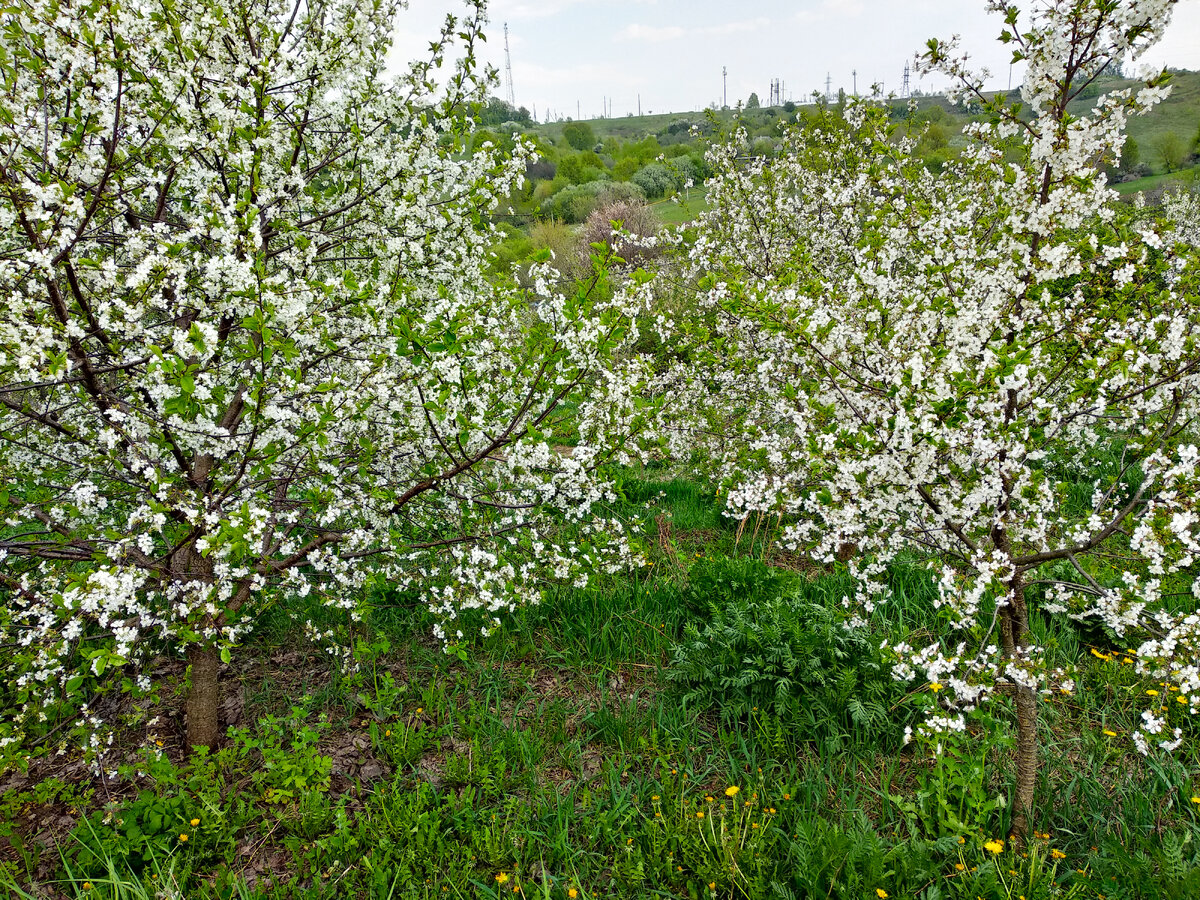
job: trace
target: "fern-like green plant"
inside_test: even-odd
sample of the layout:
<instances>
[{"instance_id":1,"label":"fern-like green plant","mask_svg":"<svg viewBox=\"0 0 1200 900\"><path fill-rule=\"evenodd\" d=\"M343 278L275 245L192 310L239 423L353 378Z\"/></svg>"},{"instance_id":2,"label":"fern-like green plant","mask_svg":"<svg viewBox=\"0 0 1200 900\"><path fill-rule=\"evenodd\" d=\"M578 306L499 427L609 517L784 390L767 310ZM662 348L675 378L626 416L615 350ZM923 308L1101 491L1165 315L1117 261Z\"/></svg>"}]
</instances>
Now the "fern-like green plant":
<instances>
[{"instance_id":1,"label":"fern-like green plant","mask_svg":"<svg viewBox=\"0 0 1200 900\"><path fill-rule=\"evenodd\" d=\"M800 739L899 741L908 714L901 709L902 692L865 630L845 628L839 611L807 600L781 578L747 570L737 579L708 569L700 586L716 587L699 621L686 625L682 641L673 648L668 678L680 686L684 704L716 708L729 717L751 717L769 714L787 724Z\"/></svg>"}]
</instances>

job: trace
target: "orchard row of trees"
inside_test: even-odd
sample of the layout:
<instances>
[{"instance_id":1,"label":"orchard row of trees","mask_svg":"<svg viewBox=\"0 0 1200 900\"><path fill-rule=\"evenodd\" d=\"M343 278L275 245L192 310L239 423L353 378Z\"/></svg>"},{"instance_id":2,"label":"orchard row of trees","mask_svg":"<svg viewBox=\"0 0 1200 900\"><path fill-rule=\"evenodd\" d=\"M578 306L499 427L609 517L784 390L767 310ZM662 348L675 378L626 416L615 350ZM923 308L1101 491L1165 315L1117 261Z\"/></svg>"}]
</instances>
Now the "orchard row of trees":
<instances>
[{"instance_id":1,"label":"orchard row of trees","mask_svg":"<svg viewBox=\"0 0 1200 900\"><path fill-rule=\"evenodd\" d=\"M604 513L618 469L664 452L699 466L727 495L729 513L778 516L787 547L818 560L848 559L859 589L845 600L849 626L863 627L887 595L886 567L900 554L914 555L936 573L952 633L924 646L892 646L896 676L938 684L915 739L931 749L983 708L1011 706L1018 735L1016 835L1034 802L1038 704L1073 691L1071 672L1048 671L1030 628L1032 613L1096 619L1127 640L1141 670L1173 683L1190 712L1200 712L1200 616L1196 615L1200 480L1200 274L1195 203L1175 202L1172 221L1116 202L1096 161L1119 153L1126 118L1149 111L1169 90L1165 77L1099 98L1090 117L1072 117L1067 106L1113 60L1136 60L1167 27L1173 0L1054 0L1030 10L989 0L1016 58L1028 64L1022 110L986 95L955 45L933 41L921 61L987 110L963 153L931 169L885 107L855 102L781 131L779 155L746 159L744 132L707 154L712 206L654 273L615 279L603 257L562 293L538 260L523 283L488 277L489 220L534 162L532 146L479 143L464 112L487 86L473 64L484 8L446 26L429 59L391 80L383 66L399 4L327 0L180 0L172 4L29 0L3 22L0 164L0 643L6 648L0 750L7 762L74 733L102 760L112 697L153 695L152 664L161 653L188 659L187 743L218 743L219 670L265 611L314 593L353 616L373 578L413 591L438 616L438 638L468 653L470 632L500 626L502 612L536 600L542 585L637 563L622 524ZM1145 711L1139 745L1148 754L1182 741L1155 704ZM440 93L430 77L457 39L463 61ZM656 359L641 351L651 335L672 351ZM568 429L578 440L569 454L556 441Z\"/></svg>"}]
</instances>

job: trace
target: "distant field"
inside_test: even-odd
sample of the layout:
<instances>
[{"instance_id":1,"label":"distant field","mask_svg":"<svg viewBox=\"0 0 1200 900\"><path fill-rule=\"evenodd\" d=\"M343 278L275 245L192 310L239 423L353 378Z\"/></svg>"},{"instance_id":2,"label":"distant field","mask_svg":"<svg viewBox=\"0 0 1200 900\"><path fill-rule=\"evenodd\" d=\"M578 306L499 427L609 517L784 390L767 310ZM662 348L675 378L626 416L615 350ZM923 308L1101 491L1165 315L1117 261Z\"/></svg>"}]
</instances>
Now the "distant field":
<instances>
[{"instance_id":1,"label":"distant field","mask_svg":"<svg viewBox=\"0 0 1200 900\"><path fill-rule=\"evenodd\" d=\"M1157 142L1166 134L1173 132L1191 147L1200 135L1200 72L1180 71L1173 74L1171 95L1148 115L1131 118L1127 132L1138 144L1142 161L1150 166L1152 173L1161 174L1161 164L1156 149ZM707 111L681 111L641 116L587 120L600 140L611 137L626 141L660 134L673 122L683 119L698 121L705 117ZM952 115L955 124L960 129L975 118L961 106L950 106L942 96L931 96L916 99L919 111L940 105ZM556 141L561 137L564 123L551 123L536 127L536 133ZM1138 81L1110 79L1099 83L1100 90L1106 92L1135 86ZM1084 115L1094 106L1097 94L1074 102L1071 112L1076 115ZM735 109L714 112L723 125L732 125L738 114ZM781 118L787 116L780 107L753 113L756 117L771 115ZM1146 189L1137 182L1138 188L1121 187L1123 193ZM797 106L798 111L812 106Z\"/></svg>"},{"instance_id":2,"label":"distant field","mask_svg":"<svg viewBox=\"0 0 1200 900\"><path fill-rule=\"evenodd\" d=\"M1173 184L1182 184L1195 179L1196 169L1189 169L1167 174L1152 175L1129 182L1119 184L1112 186L1119 194L1127 196L1146 191L1167 187Z\"/></svg>"},{"instance_id":3,"label":"distant field","mask_svg":"<svg viewBox=\"0 0 1200 900\"><path fill-rule=\"evenodd\" d=\"M696 218L700 213L708 209L707 198L707 188L703 186L693 188L685 195L675 198L657 201L651 205L661 222L666 225L677 225L689 222Z\"/></svg>"}]
</instances>

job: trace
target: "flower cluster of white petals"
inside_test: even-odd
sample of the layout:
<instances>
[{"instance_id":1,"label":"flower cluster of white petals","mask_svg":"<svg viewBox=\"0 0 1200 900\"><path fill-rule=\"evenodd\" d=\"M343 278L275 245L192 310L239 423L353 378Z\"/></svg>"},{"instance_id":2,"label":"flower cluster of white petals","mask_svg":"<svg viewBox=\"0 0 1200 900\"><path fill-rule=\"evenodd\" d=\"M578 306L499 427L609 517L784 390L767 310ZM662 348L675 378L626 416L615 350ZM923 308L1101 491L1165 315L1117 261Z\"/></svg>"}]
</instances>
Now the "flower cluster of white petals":
<instances>
[{"instance_id":1,"label":"flower cluster of white petals","mask_svg":"<svg viewBox=\"0 0 1200 900\"><path fill-rule=\"evenodd\" d=\"M1032 119L983 94L952 45L933 42L924 63L958 80L961 95L992 106L996 123L971 126L969 148L941 172L930 172L890 124L889 109L867 103L817 113L787 132L779 159L746 161L740 134L709 156L717 176L690 248L691 275L701 287L702 314L685 323L694 355L666 379L689 415L675 435L680 453L699 445L727 492L729 515L768 513L782 517L784 543L823 562L847 557L859 589L847 602L859 623L888 595L886 570L899 553L925 555L938 582L939 604L976 650L898 647L898 673L944 684L930 727L950 727L997 688L1048 695L1070 689L1065 673L1048 671L1028 629L1027 603L1048 612L1098 618L1119 634L1158 635L1138 652L1145 668L1192 694L1198 656L1194 617L1164 613L1163 595L1200 557L1200 459L1193 428L1200 410L1200 329L1194 197L1172 201L1177 225L1117 203L1098 163L1119 153L1126 121L1166 96L1161 80L1098 98L1087 116L1069 114L1067 106L1110 60L1135 58L1160 37L1170 18L1171 0L1037 3L1027 24L1005 32L1028 66L1023 95ZM994 1L989 5L1015 23L1017 8ZM1093 563L1093 553L1116 545L1119 555Z\"/></svg>"},{"instance_id":2,"label":"flower cluster of white petals","mask_svg":"<svg viewBox=\"0 0 1200 900\"><path fill-rule=\"evenodd\" d=\"M22 648L3 664L22 692L25 719L0 726L0 739L12 746L28 726L115 670L196 644L233 649L265 606L314 596L354 612L366 578L382 575L427 591L427 603L450 622L466 607L494 613L533 598L546 571L571 580L630 559L620 529L579 524L598 501L613 496L601 470L638 452L630 437L644 425L640 366L622 347L631 338L636 298L583 289L573 296L499 289L486 278L487 217L520 181L531 151L464 153L472 122L461 113L486 87L473 71L483 3L467 22L448 24L430 59L397 79L384 70L398 3L99 0L86 6L31 0L6 16L0 124L0 433L0 642ZM444 92L430 79L457 33L469 44ZM568 411L580 439L571 453L553 444Z\"/></svg>"}]
</instances>

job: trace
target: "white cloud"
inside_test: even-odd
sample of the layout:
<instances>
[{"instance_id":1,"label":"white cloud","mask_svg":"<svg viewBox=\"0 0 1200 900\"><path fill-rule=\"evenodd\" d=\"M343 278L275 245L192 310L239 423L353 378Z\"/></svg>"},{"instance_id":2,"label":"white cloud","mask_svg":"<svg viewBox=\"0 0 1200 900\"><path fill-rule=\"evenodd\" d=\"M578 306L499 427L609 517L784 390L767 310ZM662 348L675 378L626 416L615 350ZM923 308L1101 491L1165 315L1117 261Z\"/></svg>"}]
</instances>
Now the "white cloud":
<instances>
[{"instance_id":1,"label":"white cloud","mask_svg":"<svg viewBox=\"0 0 1200 900\"><path fill-rule=\"evenodd\" d=\"M704 35L725 35L758 31L770 25L771 20L765 17L758 17L753 19L729 22L721 24L696 28L695 33Z\"/></svg>"},{"instance_id":2,"label":"white cloud","mask_svg":"<svg viewBox=\"0 0 1200 900\"><path fill-rule=\"evenodd\" d=\"M665 42L693 36L723 36L758 31L770 25L772 21L765 17L757 17L753 19L735 21L691 28L675 25L652 26L635 23L628 25L619 33L619 37L629 40L637 40L651 42Z\"/></svg>"},{"instance_id":3,"label":"white cloud","mask_svg":"<svg viewBox=\"0 0 1200 900\"><path fill-rule=\"evenodd\" d=\"M633 23L627 26L619 33L619 37L629 40L647 41L656 43L680 39L687 35L687 30L680 26L651 26Z\"/></svg>"}]
</instances>

